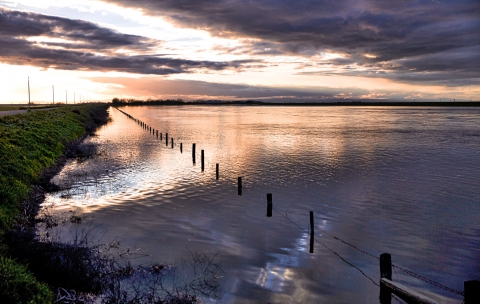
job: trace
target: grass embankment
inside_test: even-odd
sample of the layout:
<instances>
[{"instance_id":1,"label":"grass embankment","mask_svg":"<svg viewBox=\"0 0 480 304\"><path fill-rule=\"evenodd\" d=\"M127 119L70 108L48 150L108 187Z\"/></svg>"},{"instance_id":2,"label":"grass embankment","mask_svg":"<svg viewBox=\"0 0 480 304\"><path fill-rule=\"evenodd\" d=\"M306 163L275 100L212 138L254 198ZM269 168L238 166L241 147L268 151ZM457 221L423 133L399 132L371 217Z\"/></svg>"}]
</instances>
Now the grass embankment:
<instances>
[{"instance_id":1,"label":"grass embankment","mask_svg":"<svg viewBox=\"0 0 480 304\"><path fill-rule=\"evenodd\" d=\"M65 106L46 111L32 111L25 114L0 117L0 153L1 157L0 166L0 298L3 303L52 303L53 295L50 289L46 284L39 282L29 269L29 265L14 255L5 237L12 229L17 228L20 221L25 220L25 211L22 207L32 191L32 186L44 182L41 178L46 169L52 167L63 154L70 143L95 130L97 126L106 123L108 115L106 111L109 105L101 104L87 104L89 105Z\"/></svg>"}]
</instances>

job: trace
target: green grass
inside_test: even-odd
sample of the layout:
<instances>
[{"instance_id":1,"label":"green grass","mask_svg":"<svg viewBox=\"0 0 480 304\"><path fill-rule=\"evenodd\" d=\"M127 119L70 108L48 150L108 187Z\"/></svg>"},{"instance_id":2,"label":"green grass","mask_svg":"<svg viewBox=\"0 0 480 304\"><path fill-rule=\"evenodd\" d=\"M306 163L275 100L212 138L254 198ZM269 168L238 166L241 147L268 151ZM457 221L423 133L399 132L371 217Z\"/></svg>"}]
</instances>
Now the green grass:
<instances>
[{"instance_id":1,"label":"green grass","mask_svg":"<svg viewBox=\"0 0 480 304\"><path fill-rule=\"evenodd\" d=\"M19 214L22 201L26 199L31 189L31 185L37 182L43 170L53 165L58 158L63 154L69 142L76 140L87 132L91 132L100 124L105 122L107 105L103 104L90 105L66 106L46 111L31 111L25 114L0 117L0 245L0 299L9 297L15 299L10 293L16 294L15 290L22 291L24 287L33 292L18 300L13 301L13 303L39 303L48 302L50 295L46 295L43 288L27 270L8 256L8 247L3 241L4 233L15 226L16 220Z\"/></svg>"},{"instance_id":2,"label":"green grass","mask_svg":"<svg viewBox=\"0 0 480 304\"><path fill-rule=\"evenodd\" d=\"M53 297L52 293L46 284L39 283L36 279L25 267L6 257L0 256L0 296L3 303L52 303Z\"/></svg>"}]
</instances>

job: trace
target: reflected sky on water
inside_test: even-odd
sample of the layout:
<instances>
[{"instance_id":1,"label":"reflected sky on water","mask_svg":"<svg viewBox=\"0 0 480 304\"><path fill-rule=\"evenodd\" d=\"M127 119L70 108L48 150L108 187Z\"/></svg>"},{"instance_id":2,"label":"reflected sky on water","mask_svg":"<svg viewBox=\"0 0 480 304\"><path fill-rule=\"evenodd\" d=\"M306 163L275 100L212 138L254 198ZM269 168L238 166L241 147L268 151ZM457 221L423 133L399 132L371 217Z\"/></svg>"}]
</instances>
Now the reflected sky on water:
<instances>
[{"instance_id":1,"label":"reflected sky on water","mask_svg":"<svg viewBox=\"0 0 480 304\"><path fill-rule=\"evenodd\" d=\"M393 262L460 291L465 280L478 279L480 252L480 189L480 139L479 108L326 107L198 106L122 107L126 112L162 133L162 141L114 108L110 110L113 121L87 141L98 144L99 156L85 160L72 160L53 181L67 189L48 196L44 206L54 204L54 212L76 210L87 215L102 233L103 239L119 238L125 245L139 247L147 256L137 262L156 261L172 263L188 256L190 251L216 252L225 272L222 282L224 303L270 302L275 303L378 303L379 288L357 270L346 264L333 251L362 270L377 283L379 279L378 261L331 237L336 236L376 256L384 252L392 253ZM394 279L417 289L455 298L454 295L399 272L394 275ZM314 254L309 253L309 210L314 211L316 240ZM266 218L266 193L273 193L274 217ZM242 196L237 195L237 179L240 175L243 180ZM201 172L200 151L205 150L205 171ZM165 132L174 140L174 147L165 143ZM215 163L220 165L220 180L215 180ZM196 164L192 160L192 143L196 143Z\"/></svg>"}]
</instances>

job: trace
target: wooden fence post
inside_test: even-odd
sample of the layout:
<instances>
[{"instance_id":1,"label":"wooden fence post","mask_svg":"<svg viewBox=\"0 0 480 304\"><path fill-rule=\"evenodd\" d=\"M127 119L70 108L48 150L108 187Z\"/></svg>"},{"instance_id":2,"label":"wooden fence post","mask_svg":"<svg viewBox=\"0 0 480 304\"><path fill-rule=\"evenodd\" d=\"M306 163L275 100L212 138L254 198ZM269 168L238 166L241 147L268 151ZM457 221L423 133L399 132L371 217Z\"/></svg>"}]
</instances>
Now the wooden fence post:
<instances>
[{"instance_id":1,"label":"wooden fence post","mask_svg":"<svg viewBox=\"0 0 480 304\"><path fill-rule=\"evenodd\" d=\"M389 280L391 280L392 276L392 270L391 255L387 253L384 253L380 255L380 274L381 278L385 278Z\"/></svg>"},{"instance_id":2,"label":"wooden fence post","mask_svg":"<svg viewBox=\"0 0 480 304\"><path fill-rule=\"evenodd\" d=\"M309 212L310 218L310 248L309 252L312 253L313 253L314 249L314 220L313 211L311 211Z\"/></svg>"},{"instance_id":3,"label":"wooden fence post","mask_svg":"<svg viewBox=\"0 0 480 304\"><path fill-rule=\"evenodd\" d=\"M273 202L272 197L272 193L267 193L267 217L272 217Z\"/></svg>"},{"instance_id":4,"label":"wooden fence post","mask_svg":"<svg viewBox=\"0 0 480 304\"><path fill-rule=\"evenodd\" d=\"M168 133L166 133L166 146L168 146Z\"/></svg>"},{"instance_id":5,"label":"wooden fence post","mask_svg":"<svg viewBox=\"0 0 480 304\"><path fill-rule=\"evenodd\" d=\"M242 195L242 177L238 177L238 195Z\"/></svg>"},{"instance_id":6,"label":"wooden fence post","mask_svg":"<svg viewBox=\"0 0 480 304\"><path fill-rule=\"evenodd\" d=\"M311 211L309 212L310 216L310 232L313 236L314 232L314 222L313 211Z\"/></svg>"},{"instance_id":7,"label":"wooden fence post","mask_svg":"<svg viewBox=\"0 0 480 304\"><path fill-rule=\"evenodd\" d=\"M216 180L219 180L219 165L217 162L216 167Z\"/></svg>"},{"instance_id":8,"label":"wooden fence post","mask_svg":"<svg viewBox=\"0 0 480 304\"><path fill-rule=\"evenodd\" d=\"M391 304L392 300L392 293L391 289L382 283L380 285L380 297L379 295L380 304Z\"/></svg>"},{"instance_id":9,"label":"wooden fence post","mask_svg":"<svg viewBox=\"0 0 480 304\"><path fill-rule=\"evenodd\" d=\"M192 145L192 155L193 163L195 163L196 153L196 145L194 142Z\"/></svg>"},{"instance_id":10,"label":"wooden fence post","mask_svg":"<svg viewBox=\"0 0 480 304\"><path fill-rule=\"evenodd\" d=\"M473 280L469 281L465 281L464 284L464 303L467 304L473 304L480 303L480 280Z\"/></svg>"},{"instance_id":11,"label":"wooden fence post","mask_svg":"<svg viewBox=\"0 0 480 304\"><path fill-rule=\"evenodd\" d=\"M180 152L183 153L183 143L180 143Z\"/></svg>"},{"instance_id":12,"label":"wooden fence post","mask_svg":"<svg viewBox=\"0 0 480 304\"><path fill-rule=\"evenodd\" d=\"M172 137L171 142L171 147L173 150L174 146L174 140Z\"/></svg>"},{"instance_id":13,"label":"wooden fence post","mask_svg":"<svg viewBox=\"0 0 480 304\"><path fill-rule=\"evenodd\" d=\"M204 169L204 151L202 148L201 153L201 170L203 173Z\"/></svg>"}]
</instances>

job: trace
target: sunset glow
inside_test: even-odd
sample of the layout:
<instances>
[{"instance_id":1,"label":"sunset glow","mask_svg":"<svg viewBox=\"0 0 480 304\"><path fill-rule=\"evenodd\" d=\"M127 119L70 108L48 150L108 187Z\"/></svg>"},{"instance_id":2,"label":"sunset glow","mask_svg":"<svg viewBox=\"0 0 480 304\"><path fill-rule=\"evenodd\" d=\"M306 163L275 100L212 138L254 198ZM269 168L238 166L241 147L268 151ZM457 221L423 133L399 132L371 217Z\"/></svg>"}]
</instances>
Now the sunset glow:
<instances>
[{"instance_id":1,"label":"sunset glow","mask_svg":"<svg viewBox=\"0 0 480 304\"><path fill-rule=\"evenodd\" d=\"M48 1L0 1L0 77L2 88L0 103L28 103L27 80L30 76L32 101L39 103L52 102L52 85L60 101L73 100L75 94L86 96L91 100L110 101L113 97L145 99L181 98L185 100L209 99L236 100L250 99L280 102L300 102L350 100L478 100L480 95L480 76L477 64L480 60L480 5L474 1L446 1L385 4L377 1L310 2L300 5L291 0L272 2L261 1L247 2L233 0L217 1L90 0Z\"/></svg>"}]
</instances>

